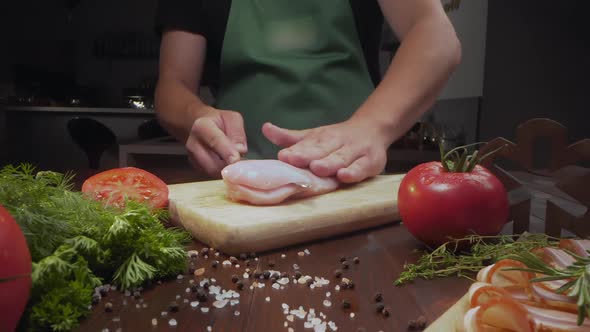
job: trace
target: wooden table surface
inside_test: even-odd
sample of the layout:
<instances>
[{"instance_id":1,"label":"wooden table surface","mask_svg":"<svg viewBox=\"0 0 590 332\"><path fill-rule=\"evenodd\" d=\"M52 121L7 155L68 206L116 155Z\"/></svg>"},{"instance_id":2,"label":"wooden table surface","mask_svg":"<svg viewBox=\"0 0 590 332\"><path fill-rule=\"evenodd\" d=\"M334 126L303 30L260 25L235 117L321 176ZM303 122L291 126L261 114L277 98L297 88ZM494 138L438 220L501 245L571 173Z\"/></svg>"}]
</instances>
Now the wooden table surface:
<instances>
[{"instance_id":1,"label":"wooden table surface","mask_svg":"<svg viewBox=\"0 0 590 332\"><path fill-rule=\"evenodd\" d=\"M291 281L281 289L272 288L270 280L263 280L265 287L249 289L255 280L252 275L244 280L245 261L238 261L239 267L220 264L228 257L222 254L218 257L210 253L206 259L203 255L190 259L195 269L205 268L204 274L199 277L186 273L182 279L167 281L143 291L138 299L111 290L92 310L91 316L82 322L79 331L157 331L207 331L208 326L213 331L289 331L289 326L295 331L314 331L304 327L307 317L303 319L294 317L293 322L288 321L282 304L289 305L289 310L298 309L301 305L307 313L313 308L317 317L326 322L333 321L339 331L384 331L406 331L409 321L423 314L431 323L465 293L470 283L467 279L449 278L427 281L419 280L412 284L397 287L392 283L402 270L404 262L413 262L418 256L412 251L421 247L407 231L403 225L396 223L327 240L304 244L258 255L258 260L251 260L250 269L282 271L289 275ZM240 303L219 308L214 307L215 295L209 295L207 301L198 303L198 307L192 307L191 302L196 301L196 293L186 292L192 283L197 284L205 278L213 278L221 289L238 291ZM301 274L328 279L330 284L311 289L308 285L293 284L294 264L298 264ZM377 292L383 293L383 302L392 310L389 318L377 312L374 297ZM351 279L354 284L354 289L334 289L342 281L334 276L335 269L343 270L342 276ZM243 280L244 288L240 291L232 281L232 275L237 275ZM179 303L178 312L168 312L172 301ZM344 256L350 264L349 269L343 269L340 260ZM112 302L113 312L105 312L105 302ZM342 302L345 298L351 305L350 309L342 309ZM204 245L194 242L190 249L201 249ZM216 268L211 267L212 260L218 260L220 265ZM169 326L170 319L176 319L177 327ZM152 318L157 318L157 326L152 326ZM353 261L354 256L360 259L357 265ZM202 312L203 307L209 308L209 312ZM307 249L309 254L299 256ZM274 268L268 265L274 261Z\"/></svg>"}]
</instances>

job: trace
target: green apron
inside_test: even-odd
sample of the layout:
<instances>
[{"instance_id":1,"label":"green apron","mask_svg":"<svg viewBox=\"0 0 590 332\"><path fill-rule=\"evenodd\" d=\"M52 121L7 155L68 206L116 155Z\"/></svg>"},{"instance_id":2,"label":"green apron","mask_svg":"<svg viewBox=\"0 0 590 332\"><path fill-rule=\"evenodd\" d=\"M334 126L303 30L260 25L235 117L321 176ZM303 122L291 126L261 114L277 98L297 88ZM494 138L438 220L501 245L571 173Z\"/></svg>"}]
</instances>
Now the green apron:
<instances>
[{"instance_id":1,"label":"green apron","mask_svg":"<svg viewBox=\"0 0 590 332\"><path fill-rule=\"evenodd\" d=\"M275 159L280 148L274 145L263 136L261 129L264 122L269 122L288 129L306 129L336 123L348 119L365 100L374 89L363 54L350 5L349 0L233 0L231 7L222 48L219 91L216 101L216 108L238 111L243 114L249 153L245 156L250 159L270 158Z\"/></svg>"}]
</instances>

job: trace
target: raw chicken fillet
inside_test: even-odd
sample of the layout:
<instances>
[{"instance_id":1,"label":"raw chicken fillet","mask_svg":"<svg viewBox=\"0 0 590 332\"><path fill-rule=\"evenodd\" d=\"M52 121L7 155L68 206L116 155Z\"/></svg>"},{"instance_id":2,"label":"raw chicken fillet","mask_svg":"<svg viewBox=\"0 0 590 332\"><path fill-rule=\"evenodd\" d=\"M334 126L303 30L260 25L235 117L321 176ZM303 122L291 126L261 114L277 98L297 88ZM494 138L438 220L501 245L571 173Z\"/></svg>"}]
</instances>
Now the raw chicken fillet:
<instances>
[{"instance_id":1,"label":"raw chicken fillet","mask_svg":"<svg viewBox=\"0 0 590 332\"><path fill-rule=\"evenodd\" d=\"M282 161L270 159L262 160L245 160L226 166L221 173L226 186L227 197L233 200L245 202L255 205L271 205L278 204L288 199L303 198L322 194L336 190L340 184L334 177L318 177L309 170L295 167Z\"/></svg>"}]
</instances>

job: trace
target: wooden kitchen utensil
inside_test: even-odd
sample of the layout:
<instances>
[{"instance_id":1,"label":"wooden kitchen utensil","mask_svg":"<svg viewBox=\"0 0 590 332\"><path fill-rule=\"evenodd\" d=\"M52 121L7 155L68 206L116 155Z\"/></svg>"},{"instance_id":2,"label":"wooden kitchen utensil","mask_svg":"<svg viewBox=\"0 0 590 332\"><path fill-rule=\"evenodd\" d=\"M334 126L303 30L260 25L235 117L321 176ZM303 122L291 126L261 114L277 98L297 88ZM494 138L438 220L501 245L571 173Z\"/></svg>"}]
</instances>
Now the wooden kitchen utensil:
<instances>
[{"instance_id":1,"label":"wooden kitchen utensil","mask_svg":"<svg viewBox=\"0 0 590 332\"><path fill-rule=\"evenodd\" d=\"M330 193L304 199L288 201L274 206L256 206L231 201L226 198L225 185L222 180L206 181L169 185L170 197L169 209L172 221L189 231L197 240L228 254L237 254L245 252L259 252L332 236L394 222L399 220L397 204L397 193L402 175L381 175L357 184L347 186Z\"/></svg>"}]
</instances>

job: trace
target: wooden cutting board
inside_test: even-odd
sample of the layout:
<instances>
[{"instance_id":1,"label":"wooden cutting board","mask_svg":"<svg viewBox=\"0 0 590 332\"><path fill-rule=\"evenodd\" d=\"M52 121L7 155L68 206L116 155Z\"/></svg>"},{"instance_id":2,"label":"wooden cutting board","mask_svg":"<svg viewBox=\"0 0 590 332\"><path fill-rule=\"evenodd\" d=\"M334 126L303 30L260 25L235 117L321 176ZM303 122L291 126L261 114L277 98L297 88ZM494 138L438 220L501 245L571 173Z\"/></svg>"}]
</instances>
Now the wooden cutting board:
<instances>
[{"instance_id":1,"label":"wooden cutting board","mask_svg":"<svg viewBox=\"0 0 590 332\"><path fill-rule=\"evenodd\" d=\"M465 330L463 326L463 319L465 314L469 308L469 294L467 293L444 313L424 330L424 332L464 332Z\"/></svg>"},{"instance_id":2,"label":"wooden cutting board","mask_svg":"<svg viewBox=\"0 0 590 332\"><path fill-rule=\"evenodd\" d=\"M259 252L283 247L398 221L397 194L402 175L381 175L363 182L341 188L333 192L318 196L297 200L287 201L275 206L256 206L230 201L225 194L225 186L222 180L205 181L170 185L169 208L172 220L191 233L194 238L228 254L237 254L245 252Z\"/></svg>"}]
</instances>

